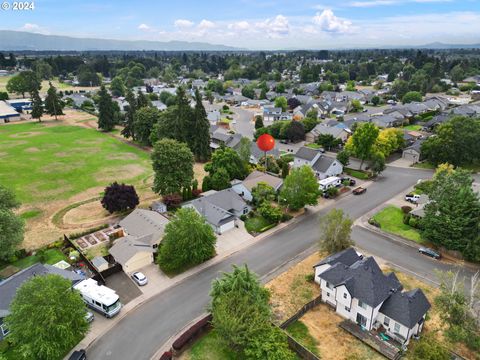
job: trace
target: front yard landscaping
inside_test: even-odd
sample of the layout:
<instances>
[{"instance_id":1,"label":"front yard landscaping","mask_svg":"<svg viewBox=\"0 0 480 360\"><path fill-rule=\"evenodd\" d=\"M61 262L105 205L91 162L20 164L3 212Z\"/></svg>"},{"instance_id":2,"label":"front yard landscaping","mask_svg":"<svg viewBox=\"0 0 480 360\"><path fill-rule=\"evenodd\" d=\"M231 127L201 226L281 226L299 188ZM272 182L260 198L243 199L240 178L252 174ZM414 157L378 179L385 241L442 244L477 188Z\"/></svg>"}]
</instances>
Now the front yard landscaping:
<instances>
[{"instance_id":1,"label":"front yard landscaping","mask_svg":"<svg viewBox=\"0 0 480 360\"><path fill-rule=\"evenodd\" d=\"M361 170L357 170L349 168L344 168L344 172L350 176L352 176L358 179L364 180L368 180L370 178L370 174L368 172Z\"/></svg>"},{"instance_id":2,"label":"front yard landscaping","mask_svg":"<svg viewBox=\"0 0 480 360\"><path fill-rule=\"evenodd\" d=\"M418 131L422 129L422 126L420 125L408 125L403 127L404 130L413 131Z\"/></svg>"},{"instance_id":3,"label":"front yard landscaping","mask_svg":"<svg viewBox=\"0 0 480 360\"><path fill-rule=\"evenodd\" d=\"M382 230L395 235L401 236L405 238L416 242L420 244L424 244L425 243L421 238L419 230L412 227L408 225L403 223L403 213L401 209L394 206L388 206L377 213L373 217L374 220L379 223Z\"/></svg>"},{"instance_id":4,"label":"front yard landscaping","mask_svg":"<svg viewBox=\"0 0 480 360\"><path fill-rule=\"evenodd\" d=\"M277 224L272 223L263 217L259 215L256 215L252 217L248 217L245 221L245 226L246 230L250 233L260 233L265 231L275 226Z\"/></svg>"}]
</instances>

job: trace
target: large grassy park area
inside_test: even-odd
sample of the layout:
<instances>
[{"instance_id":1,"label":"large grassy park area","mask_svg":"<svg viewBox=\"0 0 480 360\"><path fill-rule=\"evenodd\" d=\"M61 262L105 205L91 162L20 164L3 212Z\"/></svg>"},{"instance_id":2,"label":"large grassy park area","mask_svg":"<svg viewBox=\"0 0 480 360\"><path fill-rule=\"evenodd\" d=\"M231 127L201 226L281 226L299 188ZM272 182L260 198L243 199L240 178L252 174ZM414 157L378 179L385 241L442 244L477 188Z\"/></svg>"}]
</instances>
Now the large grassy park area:
<instances>
[{"instance_id":1,"label":"large grassy park area","mask_svg":"<svg viewBox=\"0 0 480 360\"><path fill-rule=\"evenodd\" d=\"M114 181L124 182L135 185L139 190L148 191L152 173L149 154L140 149L93 129L65 124L61 121L50 121L42 123L11 124L0 126L0 183L14 190L22 205L20 212L27 221L27 229L24 247L33 248L58 239L64 229L55 229L55 224L51 221L55 214L67 207L99 196L105 186ZM107 217L102 211L99 202L95 201L86 209L88 213L97 213ZM92 204L99 209L92 210Z\"/></svg>"}]
</instances>

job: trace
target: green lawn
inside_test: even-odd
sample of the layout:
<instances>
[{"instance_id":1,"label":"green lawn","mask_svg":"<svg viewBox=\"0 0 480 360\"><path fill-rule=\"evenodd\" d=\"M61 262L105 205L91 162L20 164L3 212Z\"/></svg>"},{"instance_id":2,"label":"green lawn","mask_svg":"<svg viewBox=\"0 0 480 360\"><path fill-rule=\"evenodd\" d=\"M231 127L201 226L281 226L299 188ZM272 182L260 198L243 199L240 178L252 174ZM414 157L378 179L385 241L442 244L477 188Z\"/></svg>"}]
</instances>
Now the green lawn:
<instances>
[{"instance_id":1,"label":"green lawn","mask_svg":"<svg viewBox=\"0 0 480 360\"><path fill-rule=\"evenodd\" d=\"M60 83L57 78L55 78L51 80L52 84L59 90L65 91L66 90L78 90L78 87L75 87L70 84L64 83ZM0 91L6 91L6 86L8 82L13 76L14 75L9 75L11 76L4 76L0 77ZM41 84L41 88L40 92L45 94L49 87L49 81L47 80L43 80ZM97 89L100 87L93 87L90 89ZM26 96L28 96L27 93Z\"/></svg>"},{"instance_id":2,"label":"green lawn","mask_svg":"<svg viewBox=\"0 0 480 360\"><path fill-rule=\"evenodd\" d=\"M404 126L403 129L406 130L413 131L417 131L421 130L422 126L420 125L406 125L408 126Z\"/></svg>"},{"instance_id":3,"label":"green lawn","mask_svg":"<svg viewBox=\"0 0 480 360\"><path fill-rule=\"evenodd\" d=\"M381 225L381 229L386 232L401 236L408 239L416 242L422 244L424 243L420 236L420 232L416 229L410 226L403 223L403 213L401 209L394 206L388 206L373 216L374 219Z\"/></svg>"},{"instance_id":4,"label":"green lawn","mask_svg":"<svg viewBox=\"0 0 480 360\"><path fill-rule=\"evenodd\" d=\"M66 256L58 249L46 249L45 252L45 261L42 261L46 264L52 265L62 260L68 261ZM20 269L24 269L36 263L40 262L40 259L38 255L29 256L11 263L12 264L6 264L2 267L6 267L7 265L11 265L15 267Z\"/></svg>"},{"instance_id":5,"label":"green lawn","mask_svg":"<svg viewBox=\"0 0 480 360\"><path fill-rule=\"evenodd\" d=\"M0 126L0 183L14 190L21 203L47 202L51 200L66 199L93 187L104 186L115 180L122 181L135 184L152 173L150 162L148 154L142 151L95 130L74 126L59 125L55 126L38 123L26 123ZM23 216L32 217L36 213L30 213Z\"/></svg>"},{"instance_id":6,"label":"green lawn","mask_svg":"<svg viewBox=\"0 0 480 360\"><path fill-rule=\"evenodd\" d=\"M318 149L322 148L322 146L315 143L309 143L311 144L307 144L306 147L314 149Z\"/></svg>"},{"instance_id":7,"label":"green lawn","mask_svg":"<svg viewBox=\"0 0 480 360\"><path fill-rule=\"evenodd\" d=\"M412 166L414 167L424 169L435 169L436 167L436 166L430 163L425 161L425 162L416 163Z\"/></svg>"},{"instance_id":8,"label":"green lawn","mask_svg":"<svg viewBox=\"0 0 480 360\"><path fill-rule=\"evenodd\" d=\"M291 324L285 330L296 340L309 350L316 355L320 355L317 347L318 341L310 334L306 325L299 320Z\"/></svg>"},{"instance_id":9,"label":"green lawn","mask_svg":"<svg viewBox=\"0 0 480 360\"><path fill-rule=\"evenodd\" d=\"M34 209L28 210L20 214L20 217L25 220L31 219L36 217L43 213L41 209L34 208L36 209Z\"/></svg>"},{"instance_id":10,"label":"green lawn","mask_svg":"<svg viewBox=\"0 0 480 360\"><path fill-rule=\"evenodd\" d=\"M344 168L344 172L349 175L362 180L367 180L369 179L369 175L366 172L349 168Z\"/></svg>"},{"instance_id":11,"label":"green lawn","mask_svg":"<svg viewBox=\"0 0 480 360\"><path fill-rule=\"evenodd\" d=\"M242 360L246 358L242 356L233 351L230 347L226 346L221 340L215 330L212 330L195 342L191 348L187 352L189 360Z\"/></svg>"},{"instance_id":12,"label":"green lawn","mask_svg":"<svg viewBox=\"0 0 480 360\"><path fill-rule=\"evenodd\" d=\"M245 228L246 228L248 232L254 232L258 233L263 231L261 230L272 224L267 220L261 216L257 215L253 217L248 217L245 221Z\"/></svg>"}]
</instances>

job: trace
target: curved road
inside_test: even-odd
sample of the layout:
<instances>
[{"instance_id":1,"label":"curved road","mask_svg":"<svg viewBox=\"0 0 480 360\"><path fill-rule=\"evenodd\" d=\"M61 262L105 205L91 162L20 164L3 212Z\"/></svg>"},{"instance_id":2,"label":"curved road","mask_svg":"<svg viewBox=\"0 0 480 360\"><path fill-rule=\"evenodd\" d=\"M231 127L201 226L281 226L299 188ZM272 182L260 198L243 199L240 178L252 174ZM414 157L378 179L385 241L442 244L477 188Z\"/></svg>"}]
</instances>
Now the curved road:
<instances>
[{"instance_id":1,"label":"curved road","mask_svg":"<svg viewBox=\"0 0 480 360\"><path fill-rule=\"evenodd\" d=\"M265 276L303 252L313 248L318 238L318 216L324 214L334 207L342 209L355 220L414 184L420 177L426 177L426 171L390 167L384 172L383 177L370 186L367 193L361 196L348 196L336 201L316 215L305 216L301 221L280 231L212 266L198 273L151 299L121 320L113 329L95 342L87 351L89 359L98 360L108 359L123 360L149 360L163 344L192 320L204 312L209 300L208 295L211 281L224 271L229 271L232 264L240 264L247 263L251 269L261 276ZM379 256L399 267L435 282L434 269L446 270L452 266L422 256L413 248L393 242L382 236L359 227L354 227L352 236L358 246L371 253Z\"/></svg>"}]
</instances>

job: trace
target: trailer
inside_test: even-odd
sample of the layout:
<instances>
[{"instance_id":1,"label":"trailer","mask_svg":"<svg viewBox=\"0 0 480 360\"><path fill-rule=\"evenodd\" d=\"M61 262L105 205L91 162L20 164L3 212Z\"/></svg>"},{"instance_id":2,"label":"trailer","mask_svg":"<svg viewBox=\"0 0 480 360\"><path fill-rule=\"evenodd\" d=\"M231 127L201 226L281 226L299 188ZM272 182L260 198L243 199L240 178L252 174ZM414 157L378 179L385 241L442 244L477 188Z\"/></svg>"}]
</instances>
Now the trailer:
<instances>
[{"instance_id":1,"label":"trailer","mask_svg":"<svg viewBox=\"0 0 480 360\"><path fill-rule=\"evenodd\" d=\"M320 191L326 191L328 188L341 186L341 180L339 177L333 176L322 180L318 181Z\"/></svg>"},{"instance_id":2,"label":"trailer","mask_svg":"<svg viewBox=\"0 0 480 360\"><path fill-rule=\"evenodd\" d=\"M118 296L114 290L102 285L98 285L97 281L91 278L82 281L74 286L74 289L78 290L83 300L87 305L87 306L109 318L115 316L120 310L122 305Z\"/></svg>"}]
</instances>

